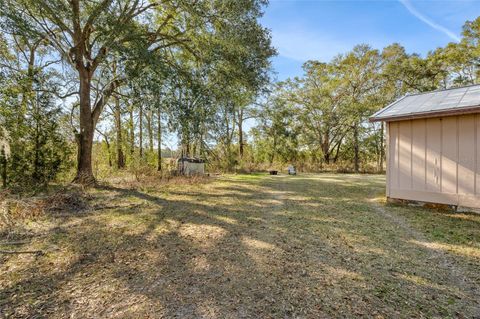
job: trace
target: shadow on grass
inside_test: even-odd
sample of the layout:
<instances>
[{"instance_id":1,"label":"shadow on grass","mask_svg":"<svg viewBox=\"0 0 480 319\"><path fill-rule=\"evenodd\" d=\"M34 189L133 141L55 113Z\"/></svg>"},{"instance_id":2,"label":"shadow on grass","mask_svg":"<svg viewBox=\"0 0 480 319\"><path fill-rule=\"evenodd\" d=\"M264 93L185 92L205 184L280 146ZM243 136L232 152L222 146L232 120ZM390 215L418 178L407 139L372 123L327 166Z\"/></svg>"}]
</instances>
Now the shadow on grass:
<instances>
[{"instance_id":1,"label":"shadow on grass","mask_svg":"<svg viewBox=\"0 0 480 319\"><path fill-rule=\"evenodd\" d=\"M421 316L453 316L457 313L473 314L479 306L474 294L465 287L449 280L448 270L437 266L426 249L409 243L409 234L375 213L367 199L374 193L381 191L382 180L353 176L347 179L337 175L314 175L281 178L267 177L255 181L228 179L206 188L191 186L187 189L176 188L163 194L103 186L100 191L107 192L108 202L117 203L133 198L141 202L141 206L110 209L78 217L74 216L56 219L56 228L45 238L44 246L57 245L61 250L24 263L11 280L0 287L1 312L18 316L57 316L73 314L89 317L177 317L181 318L254 317L368 317L377 315L410 317Z\"/></svg>"}]
</instances>

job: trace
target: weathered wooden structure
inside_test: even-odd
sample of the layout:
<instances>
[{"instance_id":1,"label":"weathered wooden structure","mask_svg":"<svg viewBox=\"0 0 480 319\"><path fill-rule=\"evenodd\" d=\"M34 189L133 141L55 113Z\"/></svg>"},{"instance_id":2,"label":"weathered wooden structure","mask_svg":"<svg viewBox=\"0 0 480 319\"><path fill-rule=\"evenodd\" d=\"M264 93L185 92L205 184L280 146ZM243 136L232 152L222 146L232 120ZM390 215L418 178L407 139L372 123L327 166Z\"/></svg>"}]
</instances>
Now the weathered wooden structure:
<instances>
[{"instance_id":1,"label":"weathered wooden structure","mask_svg":"<svg viewBox=\"0 0 480 319\"><path fill-rule=\"evenodd\" d=\"M204 175L205 173L205 161L202 159L196 158L182 157L177 160L177 168L178 174L183 175L191 176L194 175Z\"/></svg>"}]
</instances>

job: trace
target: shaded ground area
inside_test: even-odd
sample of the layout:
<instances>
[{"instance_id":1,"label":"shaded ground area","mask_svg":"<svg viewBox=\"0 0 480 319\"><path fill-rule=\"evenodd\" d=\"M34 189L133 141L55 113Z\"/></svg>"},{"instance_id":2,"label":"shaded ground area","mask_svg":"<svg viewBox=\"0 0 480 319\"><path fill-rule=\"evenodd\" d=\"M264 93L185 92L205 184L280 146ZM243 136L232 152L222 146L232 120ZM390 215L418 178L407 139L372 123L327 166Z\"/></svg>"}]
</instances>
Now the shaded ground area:
<instances>
[{"instance_id":1,"label":"shaded ground area","mask_svg":"<svg viewBox=\"0 0 480 319\"><path fill-rule=\"evenodd\" d=\"M45 254L0 255L0 317L98 318L265 318L394 317L430 317L480 318L480 215L443 213L427 209L386 205L383 200L384 178L380 176L323 175L267 176L245 175L223 177L203 184L165 186L141 190L133 190L111 187L91 191L97 210L74 214L52 214L29 224L15 235L20 242L13 248L24 250L43 250ZM13 249L4 245L11 239L1 239L2 248Z\"/></svg>"}]
</instances>

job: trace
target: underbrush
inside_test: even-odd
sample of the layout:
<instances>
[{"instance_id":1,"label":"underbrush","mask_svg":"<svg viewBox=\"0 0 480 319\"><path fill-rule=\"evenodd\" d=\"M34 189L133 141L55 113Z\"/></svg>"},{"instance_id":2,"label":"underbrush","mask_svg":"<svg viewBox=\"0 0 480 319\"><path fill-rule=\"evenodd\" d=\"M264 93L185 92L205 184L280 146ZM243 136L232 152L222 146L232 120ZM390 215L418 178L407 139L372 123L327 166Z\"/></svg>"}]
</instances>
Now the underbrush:
<instances>
[{"instance_id":1,"label":"underbrush","mask_svg":"<svg viewBox=\"0 0 480 319\"><path fill-rule=\"evenodd\" d=\"M171 171L162 171L160 172L154 169L145 168L145 169L133 172L128 170L118 171L108 177L99 180L99 185L103 184L118 187L129 189L155 188L159 188L166 185L184 184L187 185L205 183L211 180L210 176L208 175L180 176Z\"/></svg>"},{"instance_id":2,"label":"underbrush","mask_svg":"<svg viewBox=\"0 0 480 319\"><path fill-rule=\"evenodd\" d=\"M58 185L54 185L44 188L42 192L20 192L10 189L0 190L0 237L10 236L15 233L21 232L24 227L27 223L37 221L49 215L73 215L97 209L92 203L94 200L94 192L81 186L69 184L65 186ZM163 173L152 169L148 170L133 172L127 170L112 172L111 176L98 179L98 187L112 187L126 189L144 190L147 189L159 189L167 186L176 185L187 185L204 184L209 182L214 179L206 175L202 176L175 176L164 171Z\"/></svg>"},{"instance_id":3,"label":"underbrush","mask_svg":"<svg viewBox=\"0 0 480 319\"><path fill-rule=\"evenodd\" d=\"M266 164L239 166L234 169L225 171L229 173L246 174L265 172L275 170L280 172L287 173L289 164L296 167L297 172L302 173L328 173L351 174L355 173L354 167L348 163L323 164L313 165L315 164L297 163L288 164L278 163L273 163L272 165ZM361 167L359 171L360 174L384 174L386 170L379 170L377 166L373 165L366 165Z\"/></svg>"},{"instance_id":4,"label":"underbrush","mask_svg":"<svg viewBox=\"0 0 480 319\"><path fill-rule=\"evenodd\" d=\"M90 210L89 202L90 196L82 188L74 186L63 187L53 192L35 196L24 196L13 193L9 190L0 191L0 237L9 236L14 233L19 231L26 223L38 220L49 214L73 214Z\"/></svg>"}]
</instances>

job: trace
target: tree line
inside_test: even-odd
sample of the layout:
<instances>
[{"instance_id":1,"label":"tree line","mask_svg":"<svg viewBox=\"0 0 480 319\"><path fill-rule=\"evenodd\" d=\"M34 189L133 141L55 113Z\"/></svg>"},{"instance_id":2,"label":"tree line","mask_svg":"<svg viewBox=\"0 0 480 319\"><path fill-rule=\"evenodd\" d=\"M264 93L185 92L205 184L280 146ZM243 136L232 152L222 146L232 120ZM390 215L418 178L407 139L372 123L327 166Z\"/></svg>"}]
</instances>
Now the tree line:
<instances>
[{"instance_id":1,"label":"tree line","mask_svg":"<svg viewBox=\"0 0 480 319\"><path fill-rule=\"evenodd\" d=\"M269 81L270 58L276 53L271 46L270 33L257 22L267 1L261 0L220 1L160 0L102 0L92 1L70 0L0 0L0 19L2 33L0 37L0 112L3 140L9 140L9 155L3 154L4 183L20 183L24 180L47 183L68 163L68 151L76 153L76 173L73 181L84 184L95 183L92 167L93 151L98 135L115 154L116 166L120 168L146 156L145 150L152 154L156 144L158 169L162 170L162 133L169 130L178 136L184 155L191 156L208 152L208 139L218 139L224 141L223 130L229 130L231 112L252 102Z\"/></svg>"},{"instance_id":2,"label":"tree line","mask_svg":"<svg viewBox=\"0 0 480 319\"><path fill-rule=\"evenodd\" d=\"M425 57L409 53L399 44L393 44L381 50L376 50L367 45L359 45L329 62L309 61L305 63L303 76L272 84L271 58L277 53L272 46L270 32L258 22L268 1L262 0L157 0L0 0L0 166L0 173L4 186L27 185L44 185L73 169L72 180L84 184L95 183L94 169L96 161L114 170L142 167L165 171L164 156L188 156L205 158L212 168L224 171L263 169L292 163L306 170L320 170L334 166L350 171L382 170L385 156L384 129L382 125L368 123L368 116L405 94L478 83L480 56L480 19L464 24L462 41L432 51ZM173 136L177 146L165 147L165 140Z\"/></svg>"},{"instance_id":3,"label":"tree line","mask_svg":"<svg viewBox=\"0 0 480 319\"><path fill-rule=\"evenodd\" d=\"M318 61L308 61L303 65L304 72L303 76L277 83L271 90L258 112L259 123L253 130L253 159L261 163L296 163L300 166L316 170L334 166L347 171L382 171L384 166L385 150L385 130L383 124L369 123L368 118L375 112L406 94L476 84L480 82L480 17L473 21L468 21L464 24L461 42L453 43L429 52L424 58L417 54L409 54L400 44L395 43L380 50L376 50L365 44L355 46L351 51L337 56L327 63Z\"/></svg>"}]
</instances>

